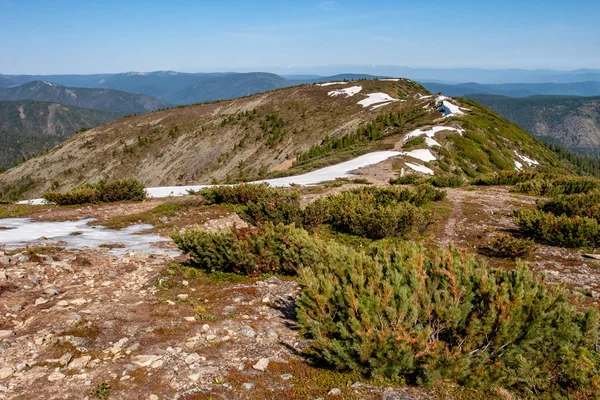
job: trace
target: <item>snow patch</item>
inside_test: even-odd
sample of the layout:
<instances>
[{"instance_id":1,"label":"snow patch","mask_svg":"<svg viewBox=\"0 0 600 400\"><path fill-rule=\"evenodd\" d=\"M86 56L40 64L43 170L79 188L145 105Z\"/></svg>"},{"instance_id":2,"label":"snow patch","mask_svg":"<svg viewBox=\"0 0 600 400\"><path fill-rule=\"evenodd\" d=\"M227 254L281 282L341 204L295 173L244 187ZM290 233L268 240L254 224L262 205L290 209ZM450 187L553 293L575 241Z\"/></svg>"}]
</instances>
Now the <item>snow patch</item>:
<instances>
[{"instance_id":1,"label":"snow patch","mask_svg":"<svg viewBox=\"0 0 600 400\"><path fill-rule=\"evenodd\" d=\"M430 138L433 138L437 132L447 130L454 131L461 134L465 131L463 129L459 128L443 126L436 126L429 129L424 130L420 129L415 130L409 133L406 138L408 139L419 136L425 135Z\"/></svg>"},{"instance_id":2,"label":"snow patch","mask_svg":"<svg viewBox=\"0 0 600 400\"><path fill-rule=\"evenodd\" d=\"M418 98L419 100L431 98L434 96L432 95L426 95L418 94Z\"/></svg>"},{"instance_id":3,"label":"snow patch","mask_svg":"<svg viewBox=\"0 0 600 400\"><path fill-rule=\"evenodd\" d=\"M389 102L387 102L375 105L371 108L371 110L375 110L375 109L394 103L391 101Z\"/></svg>"},{"instance_id":4,"label":"snow patch","mask_svg":"<svg viewBox=\"0 0 600 400\"><path fill-rule=\"evenodd\" d=\"M57 87L58 85L47 81L43 81L43 83L52 87Z\"/></svg>"},{"instance_id":5,"label":"snow patch","mask_svg":"<svg viewBox=\"0 0 600 400\"><path fill-rule=\"evenodd\" d=\"M385 81L398 81L401 79L397 78L383 78L378 80Z\"/></svg>"},{"instance_id":6,"label":"snow patch","mask_svg":"<svg viewBox=\"0 0 600 400\"><path fill-rule=\"evenodd\" d=\"M534 165L539 165L539 162L528 157L520 154L517 152L515 152L516 156L518 157L529 166Z\"/></svg>"},{"instance_id":7,"label":"snow patch","mask_svg":"<svg viewBox=\"0 0 600 400\"><path fill-rule=\"evenodd\" d=\"M522 170L523 166L523 164L518 161L514 160L513 160L515 165L515 169L518 170Z\"/></svg>"},{"instance_id":8,"label":"snow patch","mask_svg":"<svg viewBox=\"0 0 600 400\"><path fill-rule=\"evenodd\" d=\"M324 87L334 85L338 85L347 84L350 82L336 81L334 82L329 82L317 84L317 86Z\"/></svg>"},{"instance_id":9,"label":"snow patch","mask_svg":"<svg viewBox=\"0 0 600 400\"><path fill-rule=\"evenodd\" d=\"M133 251L149 254L166 254L170 256L177 256L180 252L152 247L152 245L159 242L165 242L170 240L154 234L140 234L140 232L150 229L153 225L143 224L130 226L121 230L113 230L100 226L90 226L89 223L95 219L90 218L78 221L50 222L36 222L26 218L10 218L8 219L0 219L0 227L9 229L0 229L0 242L8 249L24 247L31 243L43 243L60 242L67 249L74 249L97 248L102 245L118 244L123 247L109 249L109 253L121 256Z\"/></svg>"},{"instance_id":10,"label":"snow patch","mask_svg":"<svg viewBox=\"0 0 600 400\"><path fill-rule=\"evenodd\" d=\"M431 147L432 146L441 146L437 141L429 137L426 137L425 140L426 144Z\"/></svg>"},{"instance_id":11,"label":"snow patch","mask_svg":"<svg viewBox=\"0 0 600 400\"><path fill-rule=\"evenodd\" d=\"M386 102L390 102L399 101L399 99L395 99L388 95L388 94L380 92L376 92L378 93L371 93L367 94L367 98L357 102L357 104L359 104L363 106L364 107L368 107L375 104Z\"/></svg>"},{"instance_id":12,"label":"snow patch","mask_svg":"<svg viewBox=\"0 0 600 400\"><path fill-rule=\"evenodd\" d=\"M353 86L347 88L335 90L328 92L328 95L332 97L342 95L346 97L351 97L358 93L362 90L362 86Z\"/></svg>"},{"instance_id":13,"label":"snow patch","mask_svg":"<svg viewBox=\"0 0 600 400\"><path fill-rule=\"evenodd\" d=\"M457 115L464 115L464 113L459 106L453 104L448 101L443 101L441 105L437 109L442 112L444 117L444 118Z\"/></svg>"},{"instance_id":14,"label":"snow patch","mask_svg":"<svg viewBox=\"0 0 600 400\"><path fill-rule=\"evenodd\" d=\"M406 166L407 166L415 171L424 173L430 175L434 175L434 171L429 168L422 165L405 162Z\"/></svg>"},{"instance_id":15,"label":"snow patch","mask_svg":"<svg viewBox=\"0 0 600 400\"><path fill-rule=\"evenodd\" d=\"M418 159L427 162L436 160L436 158L431 152L429 149L417 149L415 150L403 153L403 155Z\"/></svg>"}]
</instances>

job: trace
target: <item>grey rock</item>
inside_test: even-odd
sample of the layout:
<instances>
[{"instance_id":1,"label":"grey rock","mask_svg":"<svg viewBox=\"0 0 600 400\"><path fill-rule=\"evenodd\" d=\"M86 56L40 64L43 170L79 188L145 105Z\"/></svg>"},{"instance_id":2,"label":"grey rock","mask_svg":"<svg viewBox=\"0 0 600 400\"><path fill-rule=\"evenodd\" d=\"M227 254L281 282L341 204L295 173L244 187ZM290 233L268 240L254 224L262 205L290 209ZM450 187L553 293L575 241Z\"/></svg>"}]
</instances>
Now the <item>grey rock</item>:
<instances>
[{"instance_id":1,"label":"grey rock","mask_svg":"<svg viewBox=\"0 0 600 400\"><path fill-rule=\"evenodd\" d=\"M0 281L4 281L8 280L8 277L5 271L4 270L0 270Z\"/></svg>"},{"instance_id":2,"label":"grey rock","mask_svg":"<svg viewBox=\"0 0 600 400\"><path fill-rule=\"evenodd\" d=\"M404 391L399 390L401 391L386 391L382 396L382 400L418 400L418 398Z\"/></svg>"},{"instance_id":3,"label":"grey rock","mask_svg":"<svg viewBox=\"0 0 600 400\"><path fill-rule=\"evenodd\" d=\"M15 371L14 370L13 368L9 367L2 367L4 368L0 368L0 380L2 380L7 378L13 375Z\"/></svg>"},{"instance_id":4,"label":"grey rock","mask_svg":"<svg viewBox=\"0 0 600 400\"><path fill-rule=\"evenodd\" d=\"M255 384L251 382L247 382L243 384L242 383L242 388L246 390L249 390L255 387Z\"/></svg>"},{"instance_id":5,"label":"grey rock","mask_svg":"<svg viewBox=\"0 0 600 400\"><path fill-rule=\"evenodd\" d=\"M275 276L273 276L263 281L266 282L268 284L276 284L278 285L284 283L283 281Z\"/></svg>"},{"instance_id":6,"label":"grey rock","mask_svg":"<svg viewBox=\"0 0 600 400\"><path fill-rule=\"evenodd\" d=\"M268 328L266 332L266 336L271 339L278 339L279 337L278 333L273 329L272 328Z\"/></svg>"},{"instance_id":7,"label":"grey rock","mask_svg":"<svg viewBox=\"0 0 600 400\"><path fill-rule=\"evenodd\" d=\"M61 380L65 378L65 376L63 373L56 371L52 373L47 377L47 378L49 382L53 382Z\"/></svg>"},{"instance_id":8,"label":"grey rock","mask_svg":"<svg viewBox=\"0 0 600 400\"><path fill-rule=\"evenodd\" d=\"M161 356L153 355L136 355L138 356L133 356L131 359L132 364L133 364L140 367L146 367L150 366L153 362L157 361L160 357Z\"/></svg>"},{"instance_id":9,"label":"grey rock","mask_svg":"<svg viewBox=\"0 0 600 400\"><path fill-rule=\"evenodd\" d=\"M256 331L249 326L245 325L243 325L240 330L243 335L247 337L252 338L256 336Z\"/></svg>"},{"instance_id":10,"label":"grey rock","mask_svg":"<svg viewBox=\"0 0 600 400\"><path fill-rule=\"evenodd\" d=\"M341 390L338 388L331 388L333 389L329 390L328 395L333 396L338 396L342 394Z\"/></svg>"},{"instance_id":11,"label":"grey rock","mask_svg":"<svg viewBox=\"0 0 600 400\"><path fill-rule=\"evenodd\" d=\"M252 366L253 369L265 372L269 364L269 359L267 358L261 358L257 363Z\"/></svg>"},{"instance_id":12,"label":"grey rock","mask_svg":"<svg viewBox=\"0 0 600 400\"><path fill-rule=\"evenodd\" d=\"M80 370L86 367L89 362L91 361L92 357L90 356L83 356L73 360L68 366L69 369L73 369Z\"/></svg>"},{"instance_id":13,"label":"grey rock","mask_svg":"<svg viewBox=\"0 0 600 400\"><path fill-rule=\"evenodd\" d=\"M9 330L0 330L0 340L6 339L16 335L15 331Z\"/></svg>"},{"instance_id":14,"label":"grey rock","mask_svg":"<svg viewBox=\"0 0 600 400\"><path fill-rule=\"evenodd\" d=\"M109 270L107 273L109 277L114 278L118 277L117 276L117 272L112 270Z\"/></svg>"},{"instance_id":15,"label":"grey rock","mask_svg":"<svg viewBox=\"0 0 600 400\"><path fill-rule=\"evenodd\" d=\"M55 296L59 294L60 292L59 288L57 286L53 285L49 285L45 288L44 293L50 296Z\"/></svg>"},{"instance_id":16,"label":"grey rock","mask_svg":"<svg viewBox=\"0 0 600 400\"><path fill-rule=\"evenodd\" d=\"M35 285L39 285L40 283L39 277L38 277L34 275L29 275L28 277L29 281L30 281Z\"/></svg>"},{"instance_id":17,"label":"grey rock","mask_svg":"<svg viewBox=\"0 0 600 400\"><path fill-rule=\"evenodd\" d=\"M191 353L185 357L185 363L189 365L193 364L200 360L200 356L196 353Z\"/></svg>"},{"instance_id":18,"label":"grey rock","mask_svg":"<svg viewBox=\"0 0 600 400\"><path fill-rule=\"evenodd\" d=\"M291 379L293 376L292 374L286 373L287 374L282 374L281 377L282 379L287 380Z\"/></svg>"}]
</instances>

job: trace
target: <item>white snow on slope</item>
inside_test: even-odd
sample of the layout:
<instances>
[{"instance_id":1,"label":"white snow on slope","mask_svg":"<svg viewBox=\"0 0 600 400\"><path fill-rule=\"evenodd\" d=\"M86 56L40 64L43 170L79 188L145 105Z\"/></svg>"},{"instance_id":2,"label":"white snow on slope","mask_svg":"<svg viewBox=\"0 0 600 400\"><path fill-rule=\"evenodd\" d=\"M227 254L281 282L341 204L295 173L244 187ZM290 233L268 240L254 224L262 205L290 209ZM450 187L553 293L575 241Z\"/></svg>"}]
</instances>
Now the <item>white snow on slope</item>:
<instances>
[{"instance_id":1,"label":"white snow on slope","mask_svg":"<svg viewBox=\"0 0 600 400\"><path fill-rule=\"evenodd\" d=\"M425 162L436 160L436 158L431 152L429 149L418 149L403 153L403 155L407 156L421 160Z\"/></svg>"},{"instance_id":2,"label":"white snow on slope","mask_svg":"<svg viewBox=\"0 0 600 400\"><path fill-rule=\"evenodd\" d=\"M515 152L516 156L518 157L529 166L534 165L539 165L539 162L528 157Z\"/></svg>"},{"instance_id":3,"label":"white snow on slope","mask_svg":"<svg viewBox=\"0 0 600 400\"><path fill-rule=\"evenodd\" d=\"M274 187L287 187L291 184L306 185L314 185L323 182L345 177L352 177L351 171L381 162L389 158L403 154L401 152L393 151L380 151L363 155L351 160L335 165L316 170L302 175L270 179L253 182L251 183L268 183ZM186 195L188 189L193 190L199 190L212 185L198 185L194 186L180 186L162 187L146 188L149 197L158 197L179 196Z\"/></svg>"},{"instance_id":4,"label":"white snow on slope","mask_svg":"<svg viewBox=\"0 0 600 400\"><path fill-rule=\"evenodd\" d=\"M426 130L418 129L409 133L406 138L408 139L419 136L424 135L425 135L430 138L433 138L436 133L441 131L448 130L455 131L460 134L462 134L463 130L459 128L443 126L436 126Z\"/></svg>"},{"instance_id":5,"label":"white snow on slope","mask_svg":"<svg viewBox=\"0 0 600 400\"><path fill-rule=\"evenodd\" d=\"M518 170L522 170L523 166L523 164L518 161L514 160L513 160L515 165L515 169Z\"/></svg>"},{"instance_id":6,"label":"white snow on slope","mask_svg":"<svg viewBox=\"0 0 600 400\"><path fill-rule=\"evenodd\" d=\"M125 247L113 248L108 252L117 255L124 255L132 251L150 254L165 254L176 257L180 252L152 247L154 243L169 241L165 238L154 234L139 234L139 232L150 229L152 225L143 224L130 226L121 230L113 230L100 226L90 226L91 218L78 221L50 222L37 222L27 218L11 218L7 219L0 219L0 227L9 229L0 229L0 243L8 249L23 247L30 243L41 243L62 242L66 249L73 249L96 248L102 245L118 244Z\"/></svg>"},{"instance_id":7,"label":"white snow on slope","mask_svg":"<svg viewBox=\"0 0 600 400\"><path fill-rule=\"evenodd\" d=\"M424 99L431 98L434 96L432 95L426 95L418 94L418 99L420 100Z\"/></svg>"},{"instance_id":8,"label":"white snow on slope","mask_svg":"<svg viewBox=\"0 0 600 400\"><path fill-rule=\"evenodd\" d=\"M448 101L443 101L441 105L437 109L442 112L444 116L444 118L457 115L464 115L464 113L460 108L459 106L453 104Z\"/></svg>"},{"instance_id":9,"label":"white snow on slope","mask_svg":"<svg viewBox=\"0 0 600 400\"><path fill-rule=\"evenodd\" d=\"M390 101L391 102L387 102L375 105L371 108L371 110L375 110L375 109L394 103Z\"/></svg>"},{"instance_id":10,"label":"white snow on slope","mask_svg":"<svg viewBox=\"0 0 600 400\"><path fill-rule=\"evenodd\" d=\"M434 171L422 165L406 162L405 164L410 168L416 171L431 175L434 175Z\"/></svg>"},{"instance_id":11,"label":"white snow on slope","mask_svg":"<svg viewBox=\"0 0 600 400\"><path fill-rule=\"evenodd\" d=\"M347 97L350 97L358 93L362 90L362 86L353 86L347 88L335 90L328 92L328 95L332 97L343 95Z\"/></svg>"},{"instance_id":12,"label":"white snow on slope","mask_svg":"<svg viewBox=\"0 0 600 400\"><path fill-rule=\"evenodd\" d=\"M427 137L426 136L425 141L428 146L441 146L438 142L433 139L429 137Z\"/></svg>"},{"instance_id":13,"label":"white snow on slope","mask_svg":"<svg viewBox=\"0 0 600 400\"><path fill-rule=\"evenodd\" d=\"M326 87L326 86L337 85L347 84L350 82L336 81L334 82L329 82L317 84L317 86Z\"/></svg>"},{"instance_id":14,"label":"white snow on slope","mask_svg":"<svg viewBox=\"0 0 600 400\"><path fill-rule=\"evenodd\" d=\"M397 78L383 78L378 80L385 81L398 81L401 79Z\"/></svg>"},{"instance_id":15,"label":"white snow on slope","mask_svg":"<svg viewBox=\"0 0 600 400\"><path fill-rule=\"evenodd\" d=\"M367 98L357 102L357 104L359 104L363 106L363 107L367 107L376 104L386 102L390 102L399 101L399 99L395 99L388 95L388 94L380 92L376 92L378 93L371 93L367 94Z\"/></svg>"}]
</instances>

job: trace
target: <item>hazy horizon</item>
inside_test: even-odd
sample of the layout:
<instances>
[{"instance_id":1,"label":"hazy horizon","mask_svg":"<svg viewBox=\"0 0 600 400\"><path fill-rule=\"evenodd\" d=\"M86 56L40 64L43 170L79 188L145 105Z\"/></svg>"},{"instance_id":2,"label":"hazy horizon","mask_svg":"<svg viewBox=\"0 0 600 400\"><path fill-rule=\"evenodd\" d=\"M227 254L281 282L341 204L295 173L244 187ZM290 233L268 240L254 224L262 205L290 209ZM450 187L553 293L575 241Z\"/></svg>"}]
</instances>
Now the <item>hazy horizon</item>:
<instances>
[{"instance_id":1,"label":"hazy horizon","mask_svg":"<svg viewBox=\"0 0 600 400\"><path fill-rule=\"evenodd\" d=\"M94 3L69 0L52 3L36 0L25 3L6 0L0 0L0 70L2 74L82 74L170 70L183 72L246 71L270 71L278 73L307 73L318 66L406 66L410 68L544 69L559 70L600 69L600 27L597 23L600 7L596 1L582 0L575 5L559 1L530 1L525 4L509 4L501 2L456 1L446 6L437 3L399 4L395 1L379 0L368 3L358 1L320 1L297 3L271 1L247 2L233 0L216 3L185 2L174 4L155 0L119 2L115 0Z\"/></svg>"}]
</instances>

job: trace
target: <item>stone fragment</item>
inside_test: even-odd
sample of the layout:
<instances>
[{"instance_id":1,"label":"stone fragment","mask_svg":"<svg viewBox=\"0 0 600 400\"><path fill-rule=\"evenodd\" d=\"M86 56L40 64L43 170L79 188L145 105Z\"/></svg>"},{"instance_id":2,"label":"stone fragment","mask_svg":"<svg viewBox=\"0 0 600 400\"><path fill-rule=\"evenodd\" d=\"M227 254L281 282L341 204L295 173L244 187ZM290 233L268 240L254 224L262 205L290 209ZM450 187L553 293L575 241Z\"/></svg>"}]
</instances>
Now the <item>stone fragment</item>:
<instances>
[{"instance_id":1,"label":"stone fragment","mask_svg":"<svg viewBox=\"0 0 600 400\"><path fill-rule=\"evenodd\" d=\"M252 338L256 336L256 331L249 326L245 325L243 325L240 330L243 335L247 337Z\"/></svg>"},{"instance_id":2,"label":"stone fragment","mask_svg":"<svg viewBox=\"0 0 600 400\"><path fill-rule=\"evenodd\" d=\"M341 390L338 388L331 388L333 389L329 390L328 395L333 396L338 396L342 394Z\"/></svg>"},{"instance_id":3,"label":"stone fragment","mask_svg":"<svg viewBox=\"0 0 600 400\"><path fill-rule=\"evenodd\" d=\"M10 330L0 330L0 340L6 339L10 337L15 335L16 334L14 331Z\"/></svg>"},{"instance_id":4,"label":"stone fragment","mask_svg":"<svg viewBox=\"0 0 600 400\"><path fill-rule=\"evenodd\" d=\"M246 390L249 390L255 387L255 384L251 382L247 382L242 384L242 388Z\"/></svg>"},{"instance_id":5,"label":"stone fragment","mask_svg":"<svg viewBox=\"0 0 600 400\"><path fill-rule=\"evenodd\" d=\"M267 368L269 364L269 359L267 358L261 358L257 363L253 365L253 369L264 372Z\"/></svg>"},{"instance_id":6,"label":"stone fragment","mask_svg":"<svg viewBox=\"0 0 600 400\"><path fill-rule=\"evenodd\" d=\"M0 380L2 380L8 378L14 374L14 369L10 367L2 367L4 368L0 368Z\"/></svg>"},{"instance_id":7,"label":"stone fragment","mask_svg":"<svg viewBox=\"0 0 600 400\"><path fill-rule=\"evenodd\" d=\"M63 373L56 371L55 371L48 376L47 379L50 382L54 382L59 381L65 378L65 376Z\"/></svg>"},{"instance_id":8,"label":"stone fragment","mask_svg":"<svg viewBox=\"0 0 600 400\"><path fill-rule=\"evenodd\" d=\"M136 355L138 356L133 356L131 359L132 364L133 364L140 367L147 367L151 365L152 363L160 358L160 356L156 355Z\"/></svg>"},{"instance_id":9,"label":"stone fragment","mask_svg":"<svg viewBox=\"0 0 600 400\"><path fill-rule=\"evenodd\" d=\"M68 366L69 369L73 369L80 370L86 367L89 362L91 361L92 357L90 356L83 356L73 360Z\"/></svg>"}]
</instances>

